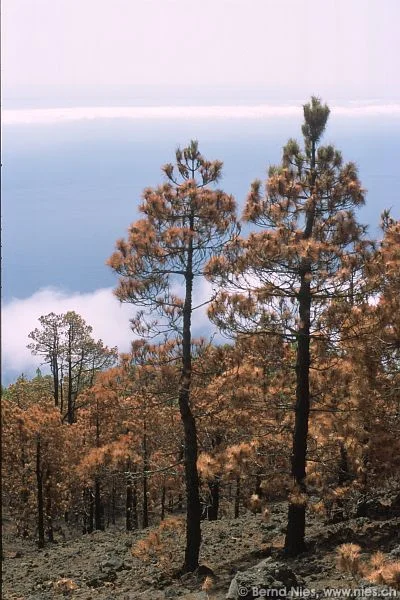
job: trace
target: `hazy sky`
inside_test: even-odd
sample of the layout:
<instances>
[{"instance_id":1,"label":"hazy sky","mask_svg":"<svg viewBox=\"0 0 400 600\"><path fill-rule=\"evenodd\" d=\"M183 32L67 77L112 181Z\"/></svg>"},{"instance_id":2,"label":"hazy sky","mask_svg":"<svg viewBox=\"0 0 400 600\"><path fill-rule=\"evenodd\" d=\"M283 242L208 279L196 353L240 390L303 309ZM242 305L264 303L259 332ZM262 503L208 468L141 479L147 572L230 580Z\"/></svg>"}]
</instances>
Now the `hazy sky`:
<instances>
[{"instance_id":1,"label":"hazy sky","mask_svg":"<svg viewBox=\"0 0 400 600\"><path fill-rule=\"evenodd\" d=\"M387 97L395 99L399 96L400 44L398 29L400 18L400 0L64 0L2 0L3 89L7 91L19 88L36 92L47 86L83 87L90 86L151 85L265 86L272 89L297 89L304 93L322 93L333 89L350 98L354 95L368 98Z\"/></svg>"}]
</instances>

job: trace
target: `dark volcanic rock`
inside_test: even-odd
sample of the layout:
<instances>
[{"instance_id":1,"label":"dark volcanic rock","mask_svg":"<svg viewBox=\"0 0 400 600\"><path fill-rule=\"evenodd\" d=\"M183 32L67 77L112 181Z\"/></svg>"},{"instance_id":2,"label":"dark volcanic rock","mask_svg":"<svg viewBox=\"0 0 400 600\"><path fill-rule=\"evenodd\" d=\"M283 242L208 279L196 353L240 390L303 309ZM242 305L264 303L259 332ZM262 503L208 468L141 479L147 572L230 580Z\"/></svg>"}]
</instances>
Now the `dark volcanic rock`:
<instances>
[{"instance_id":1,"label":"dark volcanic rock","mask_svg":"<svg viewBox=\"0 0 400 600\"><path fill-rule=\"evenodd\" d=\"M255 566L245 571L237 573L232 581L226 598L230 600L249 599L256 597L260 590L266 590L270 589L279 590L285 589L289 591L293 587L298 586L298 579L294 572L285 564L273 561L271 556Z\"/></svg>"}]
</instances>

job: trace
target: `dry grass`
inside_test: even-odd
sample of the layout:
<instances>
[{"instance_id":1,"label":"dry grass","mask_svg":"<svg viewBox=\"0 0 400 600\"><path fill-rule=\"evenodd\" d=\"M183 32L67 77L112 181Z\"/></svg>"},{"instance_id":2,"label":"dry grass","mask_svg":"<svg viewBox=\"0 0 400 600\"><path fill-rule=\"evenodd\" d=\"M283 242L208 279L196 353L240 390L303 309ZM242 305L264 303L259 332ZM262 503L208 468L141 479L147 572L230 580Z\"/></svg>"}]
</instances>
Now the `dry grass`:
<instances>
[{"instance_id":1,"label":"dry grass","mask_svg":"<svg viewBox=\"0 0 400 600\"><path fill-rule=\"evenodd\" d=\"M211 576L207 576L204 581L202 585L201 590L206 592L207 598L207 599L211 599L209 594L214 590L215 586L215 578Z\"/></svg>"},{"instance_id":2,"label":"dry grass","mask_svg":"<svg viewBox=\"0 0 400 600\"><path fill-rule=\"evenodd\" d=\"M368 574L367 577L370 581L376 584L383 585L387 585L397 590L400 590L400 561L387 562L384 558L380 565L374 565L371 559L371 566L372 568Z\"/></svg>"},{"instance_id":3,"label":"dry grass","mask_svg":"<svg viewBox=\"0 0 400 600\"><path fill-rule=\"evenodd\" d=\"M350 543L343 544L337 548L338 563L338 568L343 571L350 573L353 577L364 577L373 583L379 585L386 585L400 591L400 561L391 561L389 557L380 551L377 552L370 557L369 561L365 562L360 560L360 553L361 547L355 544Z\"/></svg>"},{"instance_id":4,"label":"dry grass","mask_svg":"<svg viewBox=\"0 0 400 600\"><path fill-rule=\"evenodd\" d=\"M269 522L270 520L271 515L270 510L266 507L265 507L262 513L262 518L265 523Z\"/></svg>"},{"instance_id":5,"label":"dry grass","mask_svg":"<svg viewBox=\"0 0 400 600\"><path fill-rule=\"evenodd\" d=\"M262 502L258 494L253 494L250 498L249 503L249 507L250 511L254 514L260 513L262 509Z\"/></svg>"},{"instance_id":6,"label":"dry grass","mask_svg":"<svg viewBox=\"0 0 400 600\"><path fill-rule=\"evenodd\" d=\"M54 581L53 587L56 592L59 593L66 595L73 592L74 590L78 589L78 585L72 580L68 578L63 578L59 580L55 582Z\"/></svg>"},{"instance_id":7,"label":"dry grass","mask_svg":"<svg viewBox=\"0 0 400 600\"><path fill-rule=\"evenodd\" d=\"M183 518L172 518L172 517L161 522L158 528L152 531L144 538L140 540L133 546L131 551L133 556L145 562L148 562L153 559L157 559L159 566L164 569L172 568L179 559L181 553L182 543L182 536L185 528L185 524Z\"/></svg>"},{"instance_id":8,"label":"dry grass","mask_svg":"<svg viewBox=\"0 0 400 600\"><path fill-rule=\"evenodd\" d=\"M360 576L362 570L362 566L360 560L360 554L361 548L359 545L351 543L345 543L337 548L337 565L340 570L350 573L354 577Z\"/></svg>"}]
</instances>

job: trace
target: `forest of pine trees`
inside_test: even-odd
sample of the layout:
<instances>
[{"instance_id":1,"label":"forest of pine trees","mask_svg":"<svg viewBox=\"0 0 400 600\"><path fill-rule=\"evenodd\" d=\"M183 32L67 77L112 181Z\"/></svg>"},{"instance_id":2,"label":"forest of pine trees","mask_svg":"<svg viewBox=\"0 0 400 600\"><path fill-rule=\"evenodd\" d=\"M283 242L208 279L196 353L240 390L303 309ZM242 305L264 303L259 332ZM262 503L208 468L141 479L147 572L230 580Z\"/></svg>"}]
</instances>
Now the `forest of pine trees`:
<instances>
[{"instance_id":1,"label":"forest of pine trees","mask_svg":"<svg viewBox=\"0 0 400 600\"><path fill-rule=\"evenodd\" d=\"M91 327L77 313L43 315L27 340L28 348L46 365L31 381L23 376L3 390L3 500L21 536L35 539L40 549L57 538L58 523L65 522L85 534L123 522L127 531L148 528L167 520L186 525L186 539L182 571L194 571L199 565L202 521L237 517L245 511L267 512L270 500L288 500L284 551L292 557L306 550L307 516L311 510L327 520L336 512L362 515L369 490L400 485L400 222L383 212L380 240L371 240L356 214L366 197L354 163L345 161L339 150L322 142L330 110L315 97L305 106L301 143L291 138L283 148L281 164L269 168L267 180L252 182L242 215L238 215L234 198L217 187L222 175L222 162L204 159L195 140L176 152L176 163L163 166L165 180L160 186L144 190L139 220L132 224L107 263L119 277L115 297L137 308L132 325L132 350L124 355L93 338ZM193 337L193 324L206 311L218 334L213 340Z\"/></svg>"}]
</instances>

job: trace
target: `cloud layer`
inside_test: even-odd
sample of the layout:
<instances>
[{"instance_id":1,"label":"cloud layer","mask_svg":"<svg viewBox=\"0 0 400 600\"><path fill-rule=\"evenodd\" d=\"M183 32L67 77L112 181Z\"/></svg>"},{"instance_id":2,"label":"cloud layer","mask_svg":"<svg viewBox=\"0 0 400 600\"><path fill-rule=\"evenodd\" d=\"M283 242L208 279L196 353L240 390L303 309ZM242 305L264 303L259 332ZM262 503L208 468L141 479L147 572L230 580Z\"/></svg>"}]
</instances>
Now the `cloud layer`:
<instances>
[{"instance_id":1,"label":"cloud layer","mask_svg":"<svg viewBox=\"0 0 400 600\"><path fill-rule=\"evenodd\" d=\"M130 328L130 319L135 315L135 307L130 304L120 304L113 294L111 288L99 289L91 293L68 293L57 289L47 288L38 291L28 298L11 300L3 306L2 317L2 366L5 382L23 372L28 374L33 372L41 363L40 357L32 356L30 352L26 347L29 342L28 334L38 326L38 318L51 312L59 314L72 310L81 315L89 325L93 326L93 334L96 339L101 339L109 346L117 346L120 352L129 351L131 341L135 338ZM206 306L195 311L193 318L193 333L197 336L210 333L211 327L206 315ZM195 298L195 304L202 304L210 297L211 287L206 281L197 291Z\"/></svg>"},{"instance_id":2,"label":"cloud layer","mask_svg":"<svg viewBox=\"0 0 400 600\"><path fill-rule=\"evenodd\" d=\"M117 346L122 351L128 351L133 334L130 329L129 320L134 315L134 309L132 305L120 304L112 293L112 289L99 289L92 293L82 294L78 293L68 294L62 291L50 288L41 290L26 299L13 299L3 307L3 324L2 343L3 371L28 372L40 365L40 358L32 356L26 346L29 341L28 333L38 326L38 318L51 312L58 314L73 310L82 316L93 328L93 333L96 338L100 338L109 346Z\"/></svg>"},{"instance_id":3,"label":"cloud layer","mask_svg":"<svg viewBox=\"0 0 400 600\"><path fill-rule=\"evenodd\" d=\"M4 110L2 115L3 125L53 124L73 121L103 119L129 119L133 120L148 119L187 119L265 119L279 117L295 117L301 115L301 107L292 105L259 105L227 106L217 105L215 106L155 106L87 107ZM400 117L400 104L375 104L353 103L348 106L332 106L332 113L338 116L349 117L373 117L379 116Z\"/></svg>"}]
</instances>

